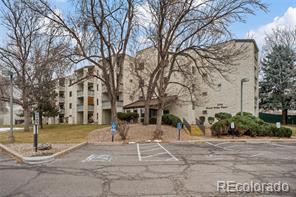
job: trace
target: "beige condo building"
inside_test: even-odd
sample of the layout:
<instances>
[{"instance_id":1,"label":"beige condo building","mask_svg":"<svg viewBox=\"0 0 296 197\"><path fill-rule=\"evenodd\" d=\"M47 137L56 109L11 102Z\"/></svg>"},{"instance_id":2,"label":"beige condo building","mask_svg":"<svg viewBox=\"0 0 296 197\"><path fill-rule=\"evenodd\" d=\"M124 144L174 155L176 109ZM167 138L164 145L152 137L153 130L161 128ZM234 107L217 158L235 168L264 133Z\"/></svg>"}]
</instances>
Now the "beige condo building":
<instances>
[{"instance_id":1,"label":"beige condo building","mask_svg":"<svg viewBox=\"0 0 296 197\"><path fill-rule=\"evenodd\" d=\"M208 117L213 116L219 112L226 112L234 114L240 111L241 94L241 80L247 77L248 81L243 84L243 110L258 116L259 110L258 98L259 94L258 87L258 77L259 73L258 56L258 48L254 40L250 39L233 40L238 50L245 46L244 54L244 58L238 59L235 67L232 72L227 75L227 80L219 75L215 75L215 85L210 86L206 83L198 79L198 73L196 81L198 86L197 93L199 98L197 103L193 103L186 99L186 95L176 95L176 87L171 87L172 91L168 91L168 101L165 112L173 114L185 120L191 124L196 124L196 119L202 116ZM89 78L85 80L81 80L90 72L100 75L100 71L94 66L88 66L77 70L71 75L64 78L60 79L56 90L59 96L56 102L60 109L60 113L58 117L48 120L49 123L53 123L86 124L90 123L105 124L110 124L111 120L111 107L106 88L98 78ZM139 52L135 57L126 56L124 63L124 67L123 78L120 89L120 94L117 99L117 112L131 111L138 112L142 121L144 114L142 96L138 88L138 82L134 75L131 74L131 68L137 59L142 56L148 62L153 62L152 58L156 56L155 55L152 48L148 48ZM150 107L150 114L151 118L156 117L157 101L153 100Z\"/></svg>"}]
</instances>

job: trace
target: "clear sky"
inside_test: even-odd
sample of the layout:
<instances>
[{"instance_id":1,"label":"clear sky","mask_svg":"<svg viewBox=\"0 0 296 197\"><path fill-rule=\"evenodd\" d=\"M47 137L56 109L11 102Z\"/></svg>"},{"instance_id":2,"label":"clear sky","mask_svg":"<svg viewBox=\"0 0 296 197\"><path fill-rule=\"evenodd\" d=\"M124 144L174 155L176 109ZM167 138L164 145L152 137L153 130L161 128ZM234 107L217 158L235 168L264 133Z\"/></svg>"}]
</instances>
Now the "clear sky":
<instances>
[{"instance_id":1,"label":"clear sky","mask_svg":"<svg viewBox=\"0 0 296 197\"><path fill-rule=\"evenodd\" d=\"M250 37L255 38L260 48L264 43L264 34L270 32L274 28L278 26L292 26L296 27L296 0L264 0L262 1L268 5L268 12L266 13L262 11L256 11L256 16L248 16L246 19L246 23L236 23L231 26L231 29L236 39L237 38L243 38ZM67 0L50 0L54 5L64 13L69 10L73 9L73 4ZM5 35L3 29L4 28L0 28L0 40L4 40L3 39Z\"/></svg>"}]
</instances>

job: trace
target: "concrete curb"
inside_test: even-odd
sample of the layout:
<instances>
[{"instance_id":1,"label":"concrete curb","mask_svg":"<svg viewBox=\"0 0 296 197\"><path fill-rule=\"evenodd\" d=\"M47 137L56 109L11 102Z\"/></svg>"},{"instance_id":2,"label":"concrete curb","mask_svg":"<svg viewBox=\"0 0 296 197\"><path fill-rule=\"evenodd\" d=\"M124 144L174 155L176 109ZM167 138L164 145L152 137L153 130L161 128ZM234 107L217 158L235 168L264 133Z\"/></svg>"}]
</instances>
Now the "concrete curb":
<instances>
[{"instance_id":1,"label":"concrete curb","mask_svg":"<svg viewBox=\"0 0 296 197\"><path fill-rule=\"evenodd\" d=\"M0 150L5 153L13 157L18 163L22 163L23 161L23 156L16 152L10 149L4 145L0 143Z\"/></svg>"},{"instance_id":2,"label":"concrete curb","mask_svg":"<svg viewBox=\"0 0 296 197\"><path fill-rule=\"evenodd\" d=\"M83 142L83 143L78 144L62 151L49 156L45 156L29 157L24 157L18 153L12 150L1 144L0 145L0 151L1 149L4 153L5 152L15 158L17 162L21 163L32 164L38 164L47 163L52 161L63 156L68 153L77 149L88 144L87 142Z\"/></svg>"}]
</instances>

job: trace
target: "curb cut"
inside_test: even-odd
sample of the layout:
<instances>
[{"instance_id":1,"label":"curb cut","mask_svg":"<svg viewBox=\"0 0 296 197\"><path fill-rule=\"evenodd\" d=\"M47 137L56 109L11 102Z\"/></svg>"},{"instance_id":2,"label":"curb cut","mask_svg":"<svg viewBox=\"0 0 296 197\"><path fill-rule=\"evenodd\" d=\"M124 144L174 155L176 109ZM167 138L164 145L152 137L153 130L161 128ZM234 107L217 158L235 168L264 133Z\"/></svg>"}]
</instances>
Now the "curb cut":
<instances>
[{"instance_id":1,"label":"curb cut","mask_svg":"<svg viewBox=\"0 0 296 197\"><path fill-rule=\"evenodd\" d=\"M62 151L49 156L43 156L29 157L25 157L14 151L8 148L2 144L0 144L0 151L2 151L10 155L11 156L19 163L34 164L38 164L47 163L52 161L63 156L68 153L77 149L88 144L87 142L82 142L84 143L81 143L69 148Z\"/></svg>"}]
</instances>

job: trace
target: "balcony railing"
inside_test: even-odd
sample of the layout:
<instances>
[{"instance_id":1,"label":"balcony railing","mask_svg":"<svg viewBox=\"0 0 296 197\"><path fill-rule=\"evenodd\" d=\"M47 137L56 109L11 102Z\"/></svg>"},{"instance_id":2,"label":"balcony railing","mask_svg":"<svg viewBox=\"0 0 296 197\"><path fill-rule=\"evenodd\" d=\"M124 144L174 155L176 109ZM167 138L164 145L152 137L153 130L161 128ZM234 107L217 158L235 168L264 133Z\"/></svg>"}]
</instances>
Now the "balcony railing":
<instances>
[{"instance_id":1,"label":"balcony railing","mask_svg":"<svg viewBox=\"0 0 296 197\"><path fill-rule=\"evenodd\" d=\"M61 97L59 97L59 102L61 103L65 102L65 98Z\"/></svg>"},{"instance_id":2,"label":"balcony railing","mask_svg":"<svg viewBox=\"0 0 296 197\"><path fill-rule=\"evenodd\" d=\"M59 114L64 114L65 112L65 110L64 109L60 109L59 112Z\"/></svg>"},{"instance_id":3,"label":"balcony railing","mask_svg":"<svg viewBox=\"0 0 296 197\"><path fill-rule=\"evenodd\" d=\"M77 93L77 97L83 97L83 90L78 90Z\"/></svg>"},{"instance_id":4,"label":"balcony railing","mask_svg":"<svg viewBox=\"0 0 296 197\"><path fill-rule=\"evenodd\" d=\"M109 101L102 101L102 109L111 109L111 102ZM123 107L123 101L117 101L116 104L117 107Z\"/></svg>"},{"instance_id":5,"label":"balcony railing","mask_svg":"<svg viewBox=\"0 0 296 197\"><path fill-rule=\"evenodd\" d=\"M77 104L77 111L79 112L83 112L84 110L84 105L82 104ZM94 111L94 105L88 105L88 111Z\"/></svg>"},{"instance_id":6,"label":"balcony railing","mask_svg":"<svg viewBox=\"0 0 296 197\"><path fill-rule=\"evenodd\" d=\"M84 97L84 91L82 90L78 90L77 93L77 97ZM88 90L88 95L86 96L90 96L93 97L94 95L94 91L92 90Z\"/></svg>"}]
</instances>

